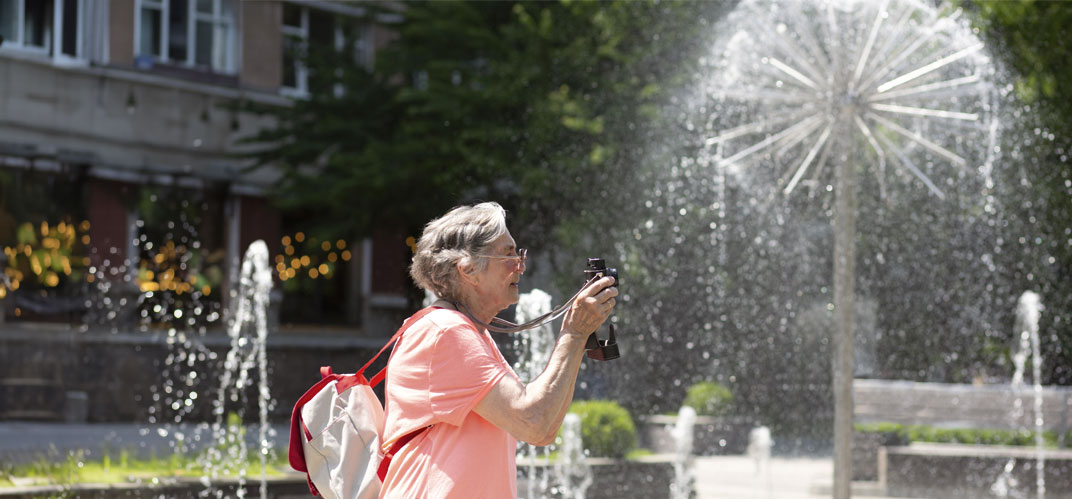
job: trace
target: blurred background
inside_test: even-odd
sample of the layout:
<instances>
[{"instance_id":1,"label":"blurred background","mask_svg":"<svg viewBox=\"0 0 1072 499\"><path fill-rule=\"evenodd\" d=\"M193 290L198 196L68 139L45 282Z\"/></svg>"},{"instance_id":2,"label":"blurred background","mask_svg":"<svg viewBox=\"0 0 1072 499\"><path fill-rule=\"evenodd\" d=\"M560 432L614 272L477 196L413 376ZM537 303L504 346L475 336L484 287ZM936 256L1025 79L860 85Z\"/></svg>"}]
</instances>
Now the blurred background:
<instances>
[{"instance_id":1,"label":"blurred background","mask_svg":"<svg viewBox=\"0 0 1072 499\"><path fill-rule=\"evenodd\" d=\"M0 421L157 424L212 420L213 407L195 401L217 380L236 310L242 255L254 240L266 241L274 283L267 311L268 419L281 424L323 364L354 370L426 299L407 276L407 265L423 224L458 204L494 200L506 207L511 232L530 257L522 290L543 289L559 305L581 285L586 257L602 257L620 272L622 297L615 312L622 359L584 365L577 397L614 400L636 419L676 413L697 383L723 405L711 413L736 423L729 445L742 453L747 427L769 426L778 453L830 453L833 428L835 179L819 173L791 197L760 176L726 172L708 148L717 118L755 109L725 107L706 90L720 67L718 51L739 27L725 21L738 2L375 2L191 0L0 0ZM1063 2L923 2L919 8L950 16L986 47L994 142L979 145L946 130L943 139L972 162L972 150L990 157L989 177L953 172L929 155L919 160L944 193L939 199L914 175L889 172L889 187L869 171L878 160L860 139L853 378L982 386L1010 383L1020 345L1015 312L1023 291L1035 291L1043 307L1038 324L1040 385L1072 385L1072 140L1072 7ZM527 345L501 338L508 359L525 359ZM860 18L856 40L864 41L874 13ZM1068 429L1061 423L1055 445L1063 447Z\"/></svg>"}]
</instances>

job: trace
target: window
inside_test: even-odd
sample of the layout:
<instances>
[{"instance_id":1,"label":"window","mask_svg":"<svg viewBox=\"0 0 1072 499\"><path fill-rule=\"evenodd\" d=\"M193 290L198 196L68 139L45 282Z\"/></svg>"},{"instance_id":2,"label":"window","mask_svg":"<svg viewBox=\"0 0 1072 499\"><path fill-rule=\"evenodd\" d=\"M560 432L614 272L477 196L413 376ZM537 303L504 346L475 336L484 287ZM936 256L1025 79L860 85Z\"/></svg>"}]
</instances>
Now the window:
<instances>
[{"instance_id":1,"label":"window","mask_svg":"<svg viewBox=\"0 0 1072 499\"><path fill-rule=\"evenodd\" d=\"M84 21L84 0L0 0L0 34L3 38L2 48L37 53L50 56L57 60L81 59Z\"/></svg>"},{"instance_id":2,"label":"window","mask_svg":"<svg viewBox=\"0 0 1072 499\"><path fill-rule=\"evenodd\" d=\"M81 165L54 164L35 164L30 168L0 168L0 321L39 321L80 323L83 314L87 279L93 280L89 275L89 226L85 201L84 169Z\"/></svg>"},{"instance_id":3,"label":"window","mask_svg":"<svg viewBox=\"0 0 1072 499\"><path fill-rule=\"evenodd\" d=\"M134 270L136 284L142 293L146 293L139 301L139 319L142 323L185 324L191 327L210 325L218 320L226 270L226 256L223 221L223 195L219 190L205 189L191 189L173 186L142 185L139 190L135 208L137 214Z\"/></svg>"},{"instance_id":4,"label":"window","mask_svg":"<svg viewBox=\"0 0 1072 499\"><path fill-rule=\"evenodd\" d=\"M154 61L208 69L215 72L234 73L237 67L236 58L235 0L136 0L137 20L135 24L136 52L138 64L151 65Z\"/></svg>"},{"instance_id":5,"label":"window","mask_svg":"<svg viewBox=\"0 0 1072 499\"><path fill-rule=\"evenodd\" d=\"M315 76L304 62L309 55L311 46L332 48L337 51L351 51L357 63L366 67L370 66L372 61L371 33L366 24L347 15L339 15L319 9L311 9L295 3L287 2L283 4L283 22L282 26L283 42L282 52L283 64L283 77L282 81L283 93L296 96L305 96L310 93L311 87L315 87ZM343 91L340 86L335 86L334 90L337 96Z\"/></svg>"},{"instance_id":6,"label":"window","mask_svg":"<svg viewBox=\"0 0 1072 499\"><path fill-rule=\"evenodd\" d=\"M308 9L300 7L290 3L283 3L283 23L282 27L283 41L283 79L282 86L294 93L304 95L308 92L306 68L301 62L308 39Z\"/></svg>"}]
</instances>

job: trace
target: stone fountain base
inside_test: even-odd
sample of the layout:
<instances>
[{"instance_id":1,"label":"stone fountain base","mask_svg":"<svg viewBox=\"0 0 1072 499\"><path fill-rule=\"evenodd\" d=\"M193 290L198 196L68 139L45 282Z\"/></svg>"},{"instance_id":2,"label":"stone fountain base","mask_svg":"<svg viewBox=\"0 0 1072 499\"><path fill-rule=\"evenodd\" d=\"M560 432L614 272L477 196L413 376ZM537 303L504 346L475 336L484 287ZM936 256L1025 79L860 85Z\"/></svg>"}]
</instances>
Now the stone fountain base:
<instances>
[{"instance_id":1,"label":"stone fountain base","mask_svg":"<svg viewBox=\"0 0 1072 499\"><path fill-rule=\"evenodd\" d=\"M674 478L673 455L653 455L626 461L606 458L588 458L586 461L591 468L593 479L591 486L587 490L586 499L658 498L669 497L671 484ZM530 468L524 459L518 458L518 498L523 499L545 499L537 492L536 497L528 497L529 480L539 481L553 469L553 462L540 459L535 463L533 476L528 476ZM549 497L562 497L559 495L550 495Z\"/></svg>"},{"instance_id":2,"label":"stone fountain base","mask_svg":"<svg viewBox=\"0 0 1072 499\"><path fill-rule=\"evenodd\" d=\"M751 419L739 417L719 417L697 416L693 432L694 438L693 453L697 455L717 455L742 454L747 450L749 432L755 425ZM638 427L639 445L659 453L671 454L675 452L675 441L670 432L677 423L677 416L663 415L652 415L639 418Z\"/></svg>"},{"instance_id":3,"label":"stone fountain base","mask_svg":"<svg viewBox=\"0 0 1072 499\"><path fill-rule=\"evenodd\" d=\"M14 488L0 488L0 499L33 499L43 497L76 497L82 499L155 499L163 497L179 499L198 499L205 488L197 479L170 479L152 483L91 484L12 487ZM296 473L288 476L271 478L267 480L267 497L275 499L294 499L311 497L304 475ZM238 480L219 481L217 485L223 492L223 497L238 497ZM245 486L245 497L260 497L260 480L248 480Z\"/></svg>"}]
</instances>

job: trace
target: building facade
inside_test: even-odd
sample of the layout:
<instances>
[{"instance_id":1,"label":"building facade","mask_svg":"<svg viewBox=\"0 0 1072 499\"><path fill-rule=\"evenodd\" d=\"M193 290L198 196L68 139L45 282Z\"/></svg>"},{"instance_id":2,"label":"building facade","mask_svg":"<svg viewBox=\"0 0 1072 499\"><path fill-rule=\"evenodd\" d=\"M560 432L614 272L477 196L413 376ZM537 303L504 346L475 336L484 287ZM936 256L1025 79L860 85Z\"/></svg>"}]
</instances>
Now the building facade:
<instances>
[{"instance_id":1,"label":"building facade","mask_svg":"<svg viewBox=\"0 0 1072 499\"><path fill-rule=\"evenodd\" d=\"M311 41L351 48L362 63L371 64L377 50L394 36L388 25L401 19L397 5L341 2L204 0L0 0L0 249L0 353L10 361L0 368L0 396L8 410L35 381L71 391L70 383L40 374L42 366L66 369L83 361L32 345L10 346L52 331L111 329L111 335L158 329L193 309L219 330L225 326L244 250L256 239L268 242L276 283L273 336L315 345L319 338L368 338L367 343L391 334L409 306L405 234L385 234L359 239L342 234L316 240L271 205L269 191L279 174L270 167L250 170L243 138L272 125L270 118L244 111L244 104L287 106L308 95L310 75L297 54ZM117 378L138 377L139 366L115 372ZM89 419L113 419L107 410ZM73 387L93 393L108 387ZM117 417L140 417L133 412L119 412Z\"/></svg>"}]
</instances>

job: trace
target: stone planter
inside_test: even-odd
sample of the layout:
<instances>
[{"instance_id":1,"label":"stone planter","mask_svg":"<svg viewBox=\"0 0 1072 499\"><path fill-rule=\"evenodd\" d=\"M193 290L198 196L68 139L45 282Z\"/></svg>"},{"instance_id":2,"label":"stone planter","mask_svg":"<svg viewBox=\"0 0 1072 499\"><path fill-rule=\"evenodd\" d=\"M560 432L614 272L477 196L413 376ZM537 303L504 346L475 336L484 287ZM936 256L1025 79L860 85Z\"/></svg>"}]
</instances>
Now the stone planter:
<instances>
[{"instance_id":1,"label":"stone planter","mask_svg":"<svg viewBox=\"0 0 1072 499\"><path fill-rule=\"evenodd\" d=\"M991 487L998 481L1011 458L1016 460L1010 476L1017 484L1006 497L1035 497L1037 493L1036 485L1037 455L1034 447L1017 447L981 445L916 443L908 446L885 447L887 496L896 497L939 497L947 499L977 499L1002 497ZM1043 470L1047 499L1072 499L1072 451L1047 449L1043 451L1045 463Z\"/></svg>"},{"instance_id":2,"label":"stone planter","mask_svg":"<svg viewBox=\"0 0 1072 499\"><path fill-rule=\"evenodd\" d=\"M711 455L744 454L747 448L749 431L756 425L749 419L738 417L715 417L699 416L696 420L694 432L693 455ZM638 425L639 446L650 449L656 453L674 454L675 450L675 443L670 431L677 424L677 416L654 415L639 418Z\"/></svg>"},{"instance_id":3,"label":"stone planter","mask_svg":"<svg viewBox=\"0 0 1072 499\"><path fill-rule=\"evenodd\" d=\"M886 444L887 437L883 434L868 432L854 432L852 444L852 481L879 481L879 449Z\"/></svg>"}]
</instances>

